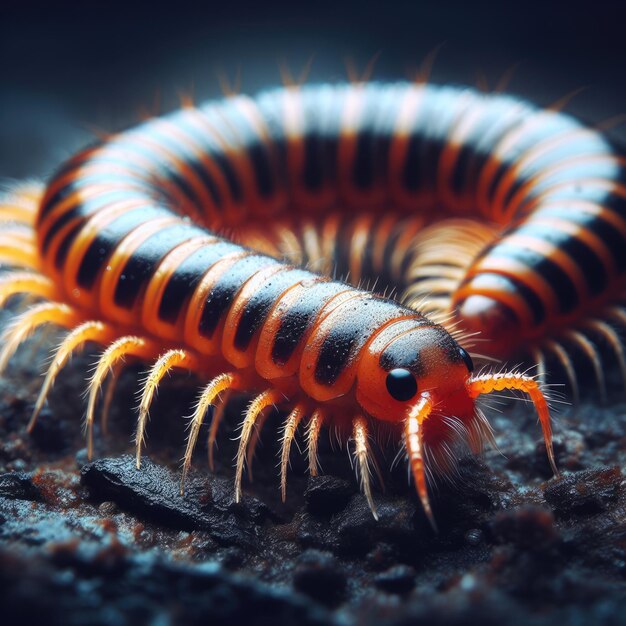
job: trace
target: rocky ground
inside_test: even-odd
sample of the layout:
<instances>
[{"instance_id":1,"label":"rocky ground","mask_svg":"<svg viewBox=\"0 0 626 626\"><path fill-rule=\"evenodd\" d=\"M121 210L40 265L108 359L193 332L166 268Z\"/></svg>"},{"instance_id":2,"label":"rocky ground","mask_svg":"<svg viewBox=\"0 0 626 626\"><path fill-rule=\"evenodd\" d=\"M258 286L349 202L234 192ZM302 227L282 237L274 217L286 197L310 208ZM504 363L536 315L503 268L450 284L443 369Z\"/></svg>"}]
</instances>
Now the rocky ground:
<instances>
[{"instance_id":1,"label":"rocky ground","mask_svg":"<svg viewBox=\"0 0 626 626\"><path fill-rule=\"evenodd\" d=\"M35 348L24 348L0 384L0 601L4 623L103 624L368 624L607 624L626 623L626 491L621 470L626 456L626 410L617 404L601 409L585 405L574 412L562 413L556 425L556 452L563 479L551 479L534 414L526 403L510 404L491 414L500 450L463 461L456 486L441 485L433 497L439 534L432 532L406 479L402 462L386 475L386 491L375 493L381 520L375 521L358 489L346 452L322 445L323 476L308 479L301 456L294 449L287 504L280 503L276 463L278 419L268 423L242 505L232 502L232 463L238 407L221 434L216 475L206 471L205 450L198 451L186 496L180 496L178 464L184 438L184 421L197 384L178 376L163 386L150 423L147 454L141 470L135 469L130 442L137 373L129 370L118 387L109 434L97 433L97 459L88 462L81 433L83 379L92 359L77 358L64 373L32 436L24 431L40 380ZM382 466L389 466L395 452L389 449Z\"/></svg>"}]
</instances>

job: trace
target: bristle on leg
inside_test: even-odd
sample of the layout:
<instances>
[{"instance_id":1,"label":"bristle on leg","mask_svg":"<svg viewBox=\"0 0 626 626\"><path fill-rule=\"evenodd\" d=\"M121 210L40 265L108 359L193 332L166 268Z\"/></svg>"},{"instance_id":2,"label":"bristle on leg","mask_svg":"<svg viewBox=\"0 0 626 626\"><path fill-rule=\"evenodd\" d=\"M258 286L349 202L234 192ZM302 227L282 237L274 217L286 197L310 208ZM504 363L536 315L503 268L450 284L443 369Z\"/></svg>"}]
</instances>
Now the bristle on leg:
<instances>
[{"instance_id":1,"label":"bristle on leg","mask_svg":"<svg viewBox=\"0 0 626 626\"><path fill-rule=\"evenodd\" d=\"M324 414L321 409L317 408L311 416L307 430L307 439L309 474L312 476L317 476L319 467L318 454L318 447L319 437L324 418Z\"/></svg>"},{"instance_id":2,"label":"bristle on leg","mask_svg":"<svg viewBox=\"0 0 626 626\"><path fill-rule=\"evenodd\" d=\"M355 446L354 456L355 455L357 471L361 486L369 507L374 518L378 521L378 513L373 498L370 479L370 462L371 452L369 448L367 422L363 416L359 416L354 419L353 426L353 438Z\"/></svg>"},{"instance_id":3,"label":"bristle on leg","mask_svg":"<svg viewBox=\"0 0 626 626\"><path fill-rule=\"evenodd\" d=\"M42 297L48 300L54 300L57 296L57 291L52 282L47 277L33 272L23 271L12 271L0 277L0 307L3 307L9 299L16 295L25 295Z\"/></svg>"},{"instance_id":4,"label":"bristle on leg","mask_svg":"<svg viewBox=\"0 0 626 626\"><path fill-rule=\"evenodd\" d=\"M253 400L249 406L243 421L241 431L238 450L236 458L235 497L235 502L241 501L242 488L241 488L243 472L247 449L252 431L261 412L271 406L284 400L283 394L279 391L275 389L268 389L260 394Z\"/></svg>"},{"instance_id":5,"label":"bristle on leg","mask_svg":"<svg viewBox=\"0 0 626 626\"><path fill-rule=\"evenodd\" d=\"M410 470L414 480L416 489L424 511L433 529L437 532L437 527L429 500L426 476L423 443L423 432L422 425L429 416L433 407L431 398L427 395L423 395L418 402L411 410L405 422L404 429L405 444L409 459Z\"/></svg>"},{"instance_id":6,"label":"bristle on leg","mask_svg":"<svg viewBox=\"0 0 626 626\"><path fill-rule=\"evenodd\" d=\"M287 418L285 423L281 446L280 479L281 498L284 503L286 499L287 475L291 446L298 426L304 415L306 408L304 404L298 404L291 412Z\"/></svg>"},{"instance_id":7,"label":"bristle on leg","mask_svg":"<svg viewBox=\"0 0 626 626\"><path fill-rule=\"evenodd\" d=\"M82 321L78 312L65 304L55 303L43 303L31 307L15 319L2 335L3 348L0 352L0 374L4 371L9 361L21 344L36 330L45 325L50 324L65 328L71 328L77 325Z\"/></svg>"},{"instance_id":8,"label":"bristle on leg","mask_svg":"<svg viewBox=\"0 0 626 626\"><path fill-rule=\"evenodd\" d=\"M170 371L175 368L180 368L193 369L198 366L197 359L187 351L179 349L171 349L161 355L151 368L148 374L142 389L137 425L135 436L136 452L136 468L140 469L142 448L145 442L145 432L149 414L149 409L159 385L164 376Z\"/></svg>"},{"instance_id":9,"label":"bristle on leg","mask_svg":"<svg viewBox=\"0 0 626 626\"><path fill-rule=\"evenodd\" d=\"M88 459L93 458L93 428L95 416L95 407L98 393L111 367L128 356L133 356L145 360L152 358L158 353L158 347L146 339L132 335L128 335L115 340L103 353L97 363L95 371L89 382L87 391L88 397L88 404L85 422L85 429L87 440L87 447Z\"/></svg>"},{"instance_id":10,"label":"bristle on leg","mask_svg":"<svg viewBox=\"0 0 626 626\"><path fill-rule=\"evenodd\" d=\"M27 428L28 432L32 432L42 408L58 374L68 362L73 353L81 349L87 342L92 341L104 344L114 339L114 334L111 328L99 321L89 321L80 325L71 331L60 344L49 367Z\"/></svg>"},{"instance_id":11,"label":"bristle on leg","mask_svg":"<svg viewBox=\"0 0 626 626\"><path fill-rule=\"evenodd\" d=\"M236 373L224 373L211 380L205 387L202 392L190 421L190 428L185 451L183 463L180 487L181 496L184 493L185 481L190 468L193 454L201 427L206 413L210 406L213 406L218 398L222 393L226 394L231 390L239 387L241 383L240 378ZM214 415L211 429L212 431L215 423L215 432L216 434L219 422L216 423L216 415ZM212 471L212 458L210 450L213 442L210 439L209 444L210 465Z\"/></svg>"},{"instance_id":12,"label":"bristle on leg","mask_svg":"<svg viewBox=\"0 0 626 626\"><path fill-rule=\"evenodd\" d=\"M511 390L516 389L528 394L534 405L538 415L542 430L549 463L555 477L560 475L555 462L553 446L550 413L547 401L538 383L532 377L521 374L509 373L500 373L477 376L468 380L467 385L469 394L473 398L496 391Z\"/></svg>"}]
</instances>

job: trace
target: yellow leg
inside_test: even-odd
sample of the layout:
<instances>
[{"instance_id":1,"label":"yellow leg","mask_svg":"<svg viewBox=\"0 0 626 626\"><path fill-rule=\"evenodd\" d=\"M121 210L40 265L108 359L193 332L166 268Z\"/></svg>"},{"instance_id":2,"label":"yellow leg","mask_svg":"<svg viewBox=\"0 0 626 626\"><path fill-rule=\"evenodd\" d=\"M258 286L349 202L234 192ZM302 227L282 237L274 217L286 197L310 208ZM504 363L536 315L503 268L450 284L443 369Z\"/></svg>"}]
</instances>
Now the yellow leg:
<instances>
[{"instance_id":1,"label":"yellow leg","mask_svg":"<svg viewBox=\"0 0 626 626\"><path fill-rule=\"evenodd\" d=\"M140 469L142 447L145 441L145 431L149 415L149 409L159 384L165 375L172 369L176 367L181 368L193 369L197 364L195 357L184 350L178 349L172 349L160 356L151 369L143 386L139 409L139 413L135 438L136 448L136 468Z\"/></svg>"},{"instance_id":2,"label":"yellow leg","mask_svg":"<svg viewBox=\"0 0 626 626\"><path fill-rule=\"evenodd\" d=\"M105 343L112 340L115 333L101 322L97 321L88 321L75 328L67 335L58 348L48 371L35 405L28 427L28 432L32 431L41 410L58 374L68 361L73 353L81 348L89 341L94 341L100 343Z\"/></svg>"},{"instance_id":3,"label":"yellow leg","mask_svg":"<svg viewBox=\"0 0 626 626\"><path fill-rule=\"evenodd\" d=\"M468 392L472 398L476 398L480 395L488 394L494 391L499 391L516 389L528 394L534 405L538 415L541 425L549 462L555 477L560 476L554 459L551 424L549 408L546 399L537 382L531 377L520 374L508 373L495 374L478 376L469 380L467 384Z\"/></svg>"},{"instance_id":4,"label":"yellow leg","mask_svg":"<svg viewBox=\"0 0 626 626\"><path fill-rule=\"evenodd\" d=\"M273 389L268 389L256 397L251 403L247 411L243 422L242 427L236 461L235 494L235 502L241 501L241 487L244 464L248 445L253 428L259 416L266 408L284 400L283 394L277 390Z\"/></svg>"},{"instance_id":5,"label":"yellow leg","mask_svg":"<svg viewBox=\"0 0 626 626\"><path fill-rule=\"evenodd\" d=\"M180 487L181 495L184 493L184 488L186 477L190 468L193 454L201 427L206 413L209 407L212 406L221 394L239 386L240 382L239 377L236 373L225 373L218 376L208 383L201 394L189 425L190 428L184 457ZM215 425L215 433L217 430L216 417L215 414L211 426ZM212 464L212 457L209 449L211 471L213 469ZM214 442L210 440L209 446Z\"/></svg>"},{"instance_id":6,"label":"yellow leg","mask_svg":"<svg viewBox=\"0 0 626 626\"><path fill-rule=\"evenodd\" d=\"M111 366L109 370L109 380L103 397L101 415L102 432L106 435L108 434L108 427L110 408L121 370L123 370L123 362L118 362Z\"/></svg>"},{"instance_id":7,"label":"yellow leg","mask_svg":"<svg viewBox=\"0 0 626 626\"><path fill-rule=\"evenodd\" d=\"M24 267L32 269L38 269L40 264L37 250L35 245L31 242L23 241L24 242L16 241L10 237L0 235L0 263L3 262L9 265L14 265L20 267Z\"/></svg>"},{"instance_id":8,"label":"yellow leg","mask_svg":"<svg viewBox=\"0 0 626 626\"><path fill-rule=\"evenodd\" d=\"M0 308L12 297L19 294L25 294L39 296L51 300L56 298L57 292L52 282L46 277L42 275L25 271L15 271L3 275L0 279Z\"/></svg>"},{"instance_id":9,"label":"yellow leg","mask_svg":"<svg viewBox=\"0 0 626 626\"><path fill-rule=\"evenodd\" d=\"M253 480L253 462L257 447L261 439L261 433L268 416L268 412L262 412L259 416L251 435L246 454L246 460L248 479L251 483Z\"/></svg>"},{"instance_id":10,"label":"yellow leg","mask_svg":"<svg viewBox=\"0 0 626 626\"><path fill-rule=\"evenodd\" d=\"M324 415L321 409L317 408L311 416L307 430L307 440L308 456L309 474L312 476L317 476L319 467L318 456L318 442L321 429L324 419Z\"/></svg>"},{"instance_id":11,"label":"yellow leg","mask_svg":"<svg viewBox=\"0 0 626 626\"><path fill-rule=\"evenodd\" d=\"M353 437L355 444L355 456L357 463L357 471L362 488L370 509L375 519L378 520L378 516L371 489L369 460L371 455L370 448L369 450L367 423L363 416L358 416L353 423Z\"/></svg>"},{"instance_id":12,"label":"yellow leg","mask_svg":"<svg viewBox=\"0 0 626 626\"><path fill-rule=\"evenodd\" d=\"M214 469L214 453L216 445L217 433L221 422L223 418L230 399L234 389L227 389L218 400L216 404L209 430L207 444L208 462L209 468L213 473Z\"/></svg>"},{"instance_id":13,"label":"yellow leg","mask_svg":"<svg viewBox=\"0 0 626 626\"><path fill-rule=\"evenodd\" d=\"M136 336L124 336L113 342L102 354L96 366L95 372L89 382L87 391L88 395L88 404L85 425L85 429L87 437L87 444L88 458L91 459L93 455L93 428L97 395L111 367L128 356L134 356L144 360L148 360L158 353L158 348L146 339Z\"/></svg>"},{"instance_id":14,"label":"yellow leg","mask_svg":"<svg viewBox=\"0 0 626 626\"><path fill-rule=\"evenodd\" d=\"M304 415L306 408L305 404L298 404L291 412L287 418L284 429L282 440L280 470L280 478L281 498L283 502L286 500L287 476L291 446L296 433L297 428Z\"/></svg>"},{"instance_id":15,"label":"yellow leg","mask_svg":"<svg viewBox=\"0 0 626 626\"><path fill-rule=\"evenodd\" d=\"M81 322L78 312L64 304L54 303L43 303L33 306L17 317L5 331L0 342L5 345L0 353L0 374L4 371L10 359L14 355L21 343L25 341L35 330L46 324L52 324L66 328L71 328Z\"/></svg>"}]
</instances>

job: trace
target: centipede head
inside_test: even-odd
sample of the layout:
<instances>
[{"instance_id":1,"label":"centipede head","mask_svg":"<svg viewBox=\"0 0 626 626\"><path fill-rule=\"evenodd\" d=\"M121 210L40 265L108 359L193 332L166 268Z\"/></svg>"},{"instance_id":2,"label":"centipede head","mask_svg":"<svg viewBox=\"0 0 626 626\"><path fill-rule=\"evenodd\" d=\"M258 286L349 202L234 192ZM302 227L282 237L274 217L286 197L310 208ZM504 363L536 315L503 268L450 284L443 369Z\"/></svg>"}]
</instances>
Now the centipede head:
<instances>
[{"instance_id":1,"label":"centipede head","mask_svg":"<svg viewBox=\"0 0 626 626\"><path fill-rule=\"evenodd\" d=\"M397 423L402 426L404 444L417 490L425 510L432 520L427 490L427 480L438 474L452 478L457 470L457 459L461 456L459 448L476 452L481 450L486 440L492 440L491 430L483 415L476 407L468 386L472 376L473 364L470 356L440 325L422 325L395 333L390 329L370 343L369 348L359 363L356 392L358 402L365 411L378 420Z\"/></svg>"}]
</instances>

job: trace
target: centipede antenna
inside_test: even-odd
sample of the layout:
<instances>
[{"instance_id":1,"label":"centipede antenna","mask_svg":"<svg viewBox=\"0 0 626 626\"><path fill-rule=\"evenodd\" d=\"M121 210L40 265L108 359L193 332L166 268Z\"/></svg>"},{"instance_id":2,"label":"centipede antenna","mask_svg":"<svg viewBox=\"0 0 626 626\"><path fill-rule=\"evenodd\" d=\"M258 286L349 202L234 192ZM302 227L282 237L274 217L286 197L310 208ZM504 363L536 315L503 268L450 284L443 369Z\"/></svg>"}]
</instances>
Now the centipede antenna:
<instances>
[{"instance_id":1,"label":"centipede antenna","mask_svg":"<svg viewBox=\"0 0 626 626\"><path fill-rule=\"evenodd\" d=\"M470 378L467 382L467 389L470 396L474 399L483 394L489 394L494 391L502 391L506 389L516 389L527 393L533 402L538 415L542 430L549 463L555 477L560 476L554 457L550 412L546 399L538 383L534 378L519 374L502 372L502 373L481 375Z\"/></svg>"}]
</instances>

